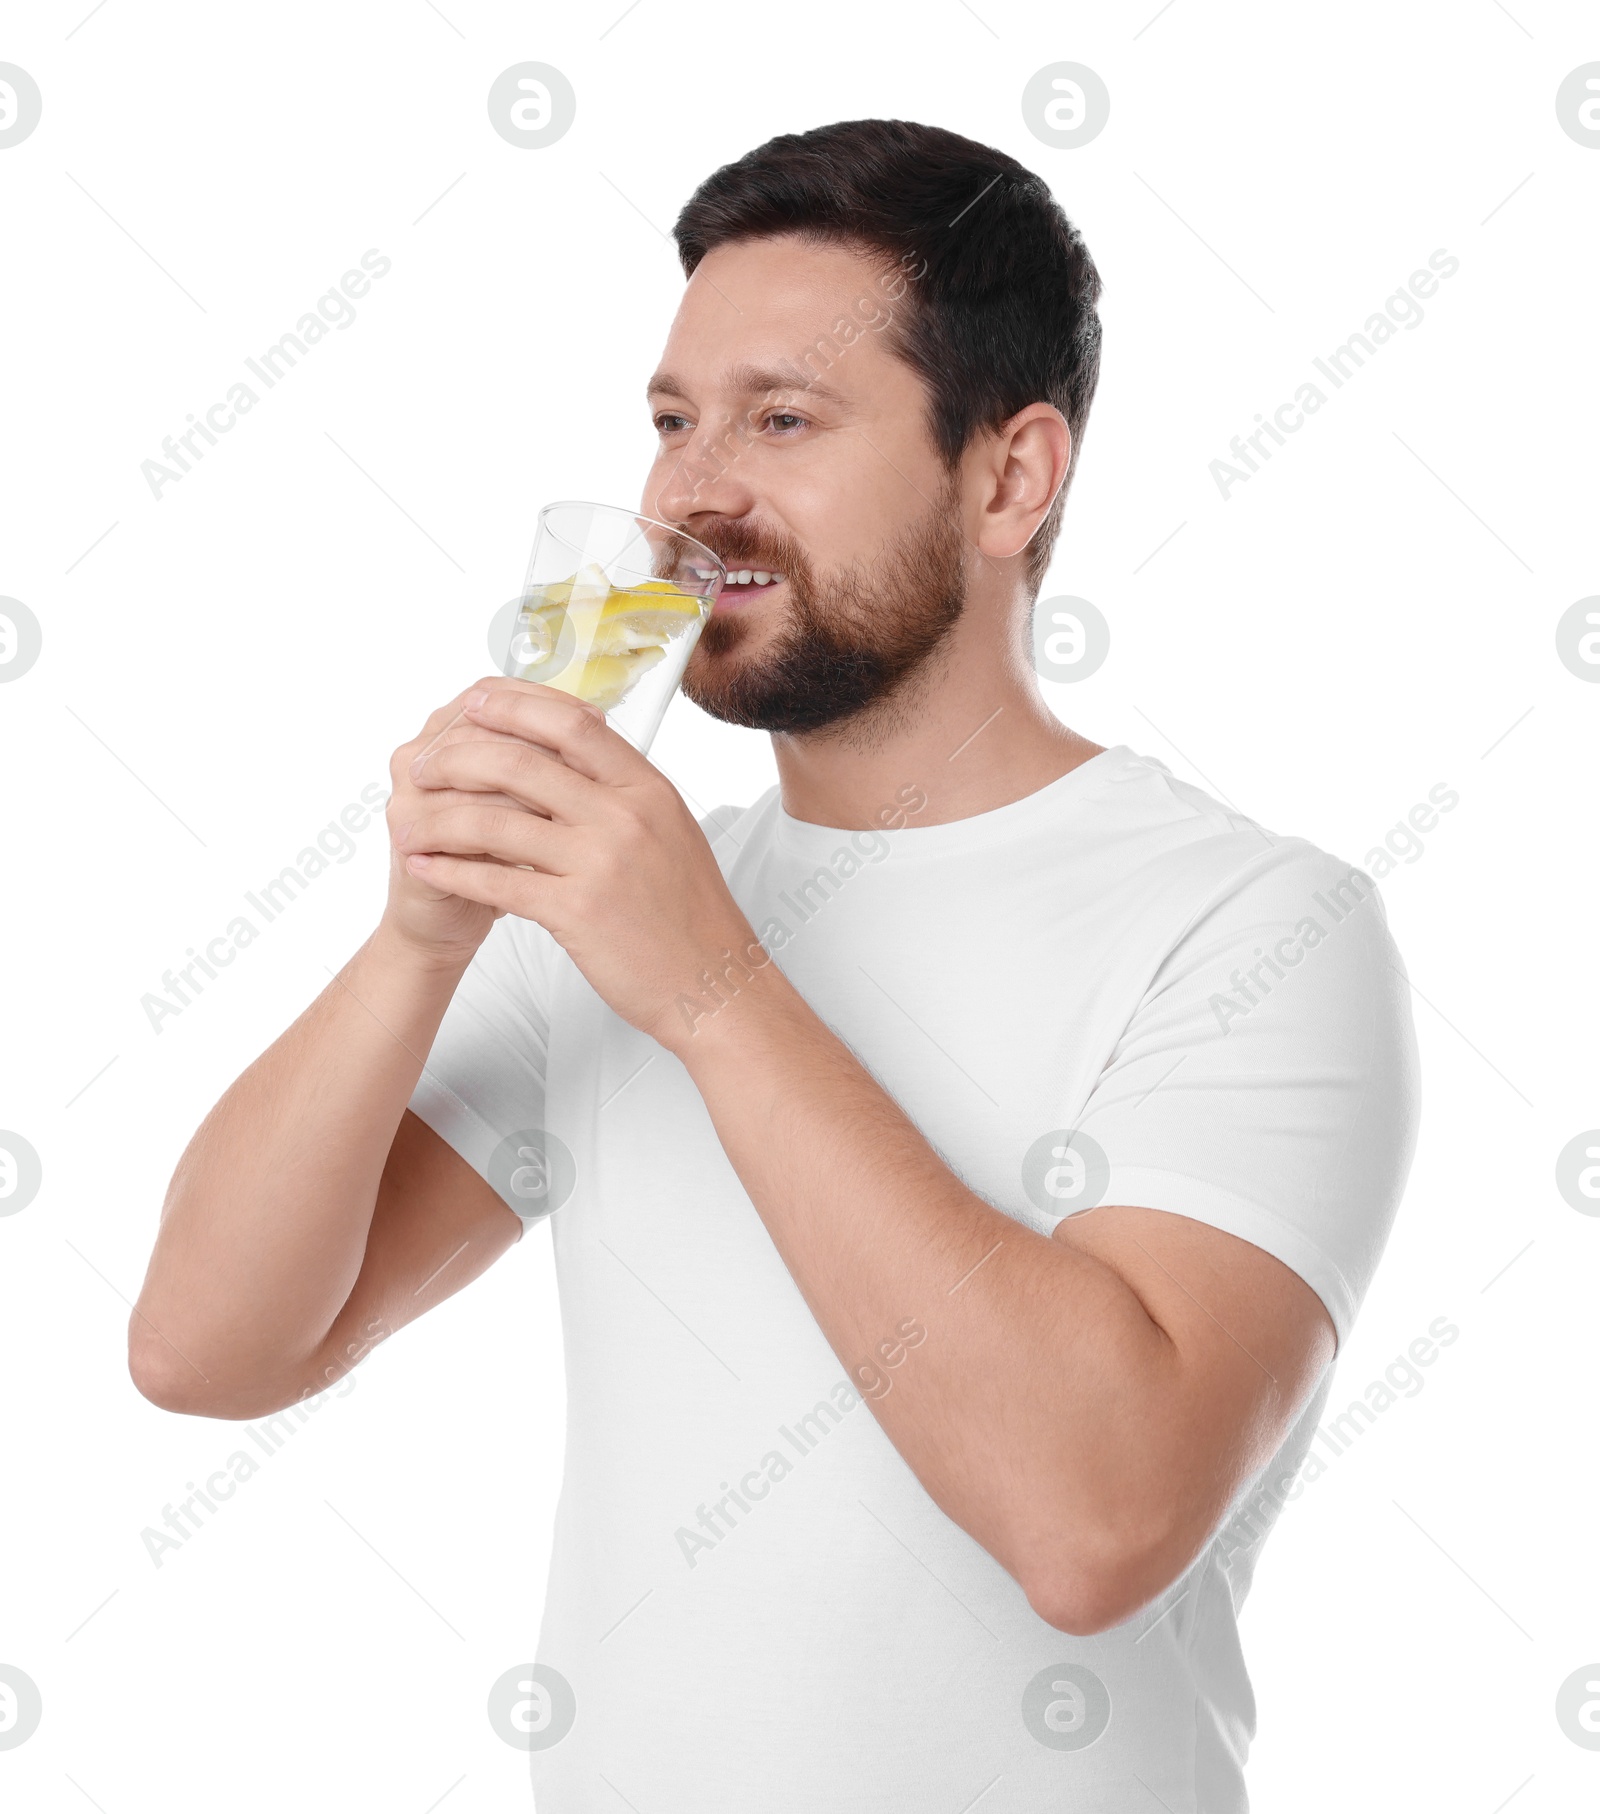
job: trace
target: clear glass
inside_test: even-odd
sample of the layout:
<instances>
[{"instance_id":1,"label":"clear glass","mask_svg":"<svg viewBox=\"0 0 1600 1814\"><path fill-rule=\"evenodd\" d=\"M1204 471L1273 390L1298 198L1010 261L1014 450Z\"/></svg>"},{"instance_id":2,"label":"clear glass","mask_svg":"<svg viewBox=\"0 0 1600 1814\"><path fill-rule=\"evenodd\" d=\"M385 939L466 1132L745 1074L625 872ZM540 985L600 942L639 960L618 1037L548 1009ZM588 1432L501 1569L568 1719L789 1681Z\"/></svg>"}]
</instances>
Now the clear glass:
<instances>
[{"instance_id":1,"label":"clear glass","mask_svg":"<svg viewBox=\"0 0 1600 1814\"><path fill-rule=\"evenodd\" d=\"M619 507L584 501L560 501L543 507L503 670L510 676L549 685L600 706L612 726L646 754L727 574L723 562L708 548L667 524Z\"/></svg>"}]
</instances>

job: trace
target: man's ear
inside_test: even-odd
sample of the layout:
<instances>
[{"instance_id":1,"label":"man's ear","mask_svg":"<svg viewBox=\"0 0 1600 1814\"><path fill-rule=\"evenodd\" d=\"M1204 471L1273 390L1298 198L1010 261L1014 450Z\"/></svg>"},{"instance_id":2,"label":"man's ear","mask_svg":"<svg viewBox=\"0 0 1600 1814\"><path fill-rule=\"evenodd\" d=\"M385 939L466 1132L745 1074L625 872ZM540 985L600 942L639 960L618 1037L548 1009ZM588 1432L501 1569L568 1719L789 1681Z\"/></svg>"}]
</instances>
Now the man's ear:
<instances>
[{"instance_id":1,"label":"man's ear","mask_svg":"<svg viewBox=\"0 0 1600 1814\"><path fill-rule=\"evenodd\" d=\"M993 441L992 492L979 524L979 548L993 560L1021 553L1045 519L1068 473L1073 439L1063 414L1051 405L1041 402L1028 405L1011 417Z\"/></svg>"}]
</instances>

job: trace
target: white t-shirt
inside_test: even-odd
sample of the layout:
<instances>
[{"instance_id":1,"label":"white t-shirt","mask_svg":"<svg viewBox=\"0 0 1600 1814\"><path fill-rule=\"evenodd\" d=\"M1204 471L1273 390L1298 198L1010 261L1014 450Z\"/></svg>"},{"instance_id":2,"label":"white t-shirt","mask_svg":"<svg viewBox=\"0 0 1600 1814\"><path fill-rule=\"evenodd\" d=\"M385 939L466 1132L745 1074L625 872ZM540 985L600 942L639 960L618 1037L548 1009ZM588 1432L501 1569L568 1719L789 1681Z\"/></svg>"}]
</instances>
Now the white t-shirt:
<instances>
[{"instance_id":1,"label":"white t-shirt","mask_svg":"<svg viewBox=\"0 0 1600 1814\"><path fill-rule=\"evenodd\" d=\"M816 1324L723 1149L682 1063L610 1011L542 927L504 915L459 985L410 1106L521 1212L551 1212L567 1372L567 1446L537 1667L523 1711L540 1814L635 1805L648 1814L936 1814L1039 1814L1046 1809L1235 1814L1246 1806L1242 1767L1256 1716L1235 1623L1261 1543L1310 1444L1332 1374L1185 1577L1124 1626L1084 1639L1051 1628L999 1563L939 1509L888 1439ZM736 900L806 1001L851 1046L970 1189L1041 1233L1093 1202L1154 1207L1214 1225L1276 1255L1316 1290L1344 1343L1384 1246L1414 1148L1419 1087L1408 984L1371 879L1301 839L1273 835L1126 746L1112 747L1019 801L952 823L852 832L791 819L773 787L749 808L721 807L702 821ZM927 1321L912 1318L894 1360L911 1367Z\"/></svg>"}]
</instances>

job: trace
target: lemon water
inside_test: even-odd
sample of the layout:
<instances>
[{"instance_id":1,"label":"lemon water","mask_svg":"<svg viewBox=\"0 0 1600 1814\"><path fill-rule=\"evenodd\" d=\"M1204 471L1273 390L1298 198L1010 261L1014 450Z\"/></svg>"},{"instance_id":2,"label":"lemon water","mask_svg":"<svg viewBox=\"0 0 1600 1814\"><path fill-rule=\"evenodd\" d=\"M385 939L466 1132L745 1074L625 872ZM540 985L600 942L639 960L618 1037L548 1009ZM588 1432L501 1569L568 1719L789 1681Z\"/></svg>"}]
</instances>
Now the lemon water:
<instances>
[{"instance_id":1,"label":"lemon water","mask_svg":"<svg viewBox=\"0 0 1600 1814\"><path fill-rule=\"evenodd\" d=\"M553 686L608 711L626 699L646 673L666 659L673 645L704 619L707 601L665 580L648 580L629 587L615 587L597 564L589 563L567 579L532 588L524 600L515 628L510 671L514 677Z\"/></svg>"}]
</instances>

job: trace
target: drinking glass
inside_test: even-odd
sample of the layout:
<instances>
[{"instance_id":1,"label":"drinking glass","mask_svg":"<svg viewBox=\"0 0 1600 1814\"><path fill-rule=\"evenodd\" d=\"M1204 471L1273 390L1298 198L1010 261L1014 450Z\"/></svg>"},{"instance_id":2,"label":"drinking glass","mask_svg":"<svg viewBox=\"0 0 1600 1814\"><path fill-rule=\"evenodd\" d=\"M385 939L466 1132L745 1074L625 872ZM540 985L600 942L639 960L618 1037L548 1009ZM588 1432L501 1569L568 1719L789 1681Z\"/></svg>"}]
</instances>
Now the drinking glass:
<instances>
[{"instance_id":1,"label":"drinking glass","mask_svg":"<svg viewBox=\"0 0 1600 1814\"><path fill-rule=\"evenodd\" d=\"M601 707L609 723L644 754L648 750L727 574L724 564L711 550L672 526L624 508L586 501L561 501L543 506L504 665L506 675L552 686Z\"/></svg>"}]
</instances>

